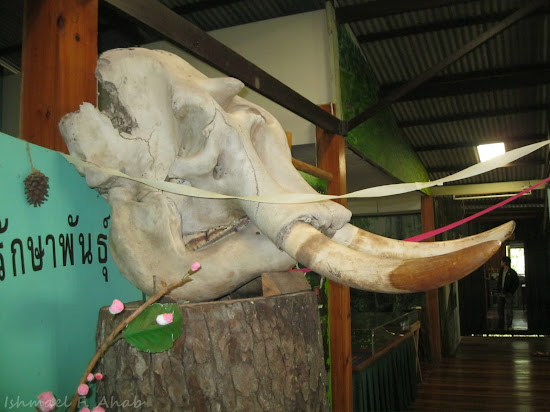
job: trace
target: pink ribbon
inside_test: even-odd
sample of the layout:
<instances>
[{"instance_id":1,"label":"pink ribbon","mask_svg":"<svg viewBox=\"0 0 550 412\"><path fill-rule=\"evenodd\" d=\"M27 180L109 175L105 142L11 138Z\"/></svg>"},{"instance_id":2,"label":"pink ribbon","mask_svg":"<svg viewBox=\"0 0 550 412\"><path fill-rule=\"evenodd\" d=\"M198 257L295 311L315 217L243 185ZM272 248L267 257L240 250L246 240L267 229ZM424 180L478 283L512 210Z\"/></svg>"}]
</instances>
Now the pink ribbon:
<instances>
[{"instance_id":1,"label":"pink ribbon","mask_svg":"<svg viewBox=\"0 0 550 412\"><path fill-rule=\"evenodd\" d=\"M445 232L449 230L459 226L496 209L507 204L523 195L528 192L549 181L550 181L550 177L547 178L513 196L502 201L488 208L474 214L468 217L448 225L442 227L438 229L421 234L405 239L405 241L411 241L418 242L429 238Z\"/></svg>"}]
</instances>

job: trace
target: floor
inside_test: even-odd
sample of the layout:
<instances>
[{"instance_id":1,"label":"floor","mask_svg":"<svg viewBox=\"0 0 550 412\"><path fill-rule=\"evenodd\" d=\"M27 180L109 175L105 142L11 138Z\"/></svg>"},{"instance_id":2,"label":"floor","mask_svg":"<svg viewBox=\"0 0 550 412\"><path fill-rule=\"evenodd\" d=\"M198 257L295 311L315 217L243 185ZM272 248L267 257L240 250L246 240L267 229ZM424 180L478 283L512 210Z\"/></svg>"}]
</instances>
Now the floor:
<instances>
[{"instance_id":1,"label":"floor","mask_svg":"<svg viewBox=\"0 0 550 412\"><path fill-rule=\"evenodd\" d=\"M527 316L527 312L522 310L514 310L514 314L513 318L512 327L513 330L526 330L528 329Z\"/></svg>"},{"instance_id":2,"label":"floor","mask_svg":"<svg viewBox=\"0 0 550 412\"><path fill-rule=\"evenodd\" d=\"M456 356L452 358L444 358L440 364L422 364L423 381L419 385L418 397L408 410L413 411L550 411L550 337L463 337Z\"/></svg>"},{"instance_id":3,"label":"floor","mask_svg":"<svg viewBox=\"0 0 550 412\"><path fill-rule=\"evenodd\" d=\"M513 331L528 331L527 312L521 309L515 309L513 318L512 327ZM489 330L493 330L497 329L498 317L497 311L496 307L489 309L487 313L488 322L487 323Z\"/></svg>"}]
</instances>

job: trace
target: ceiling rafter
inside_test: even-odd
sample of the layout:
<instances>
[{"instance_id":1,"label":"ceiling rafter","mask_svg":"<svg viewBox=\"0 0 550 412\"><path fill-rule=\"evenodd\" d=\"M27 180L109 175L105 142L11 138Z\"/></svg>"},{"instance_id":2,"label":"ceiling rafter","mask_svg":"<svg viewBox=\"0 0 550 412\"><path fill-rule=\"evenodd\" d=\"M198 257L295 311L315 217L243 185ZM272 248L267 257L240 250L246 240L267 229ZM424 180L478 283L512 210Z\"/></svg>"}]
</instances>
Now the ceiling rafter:
<instances>
[{"instance_id":1,"label":"ceiling rafter","mask_svg":"<svg viewBox=\"0 0 550 412\"><path fill-rule=\"evenodd\" d=\"M460 171L473 165L469 164L456 164L442 167L436 167L428 168L427 171L429 174L442 173L452 173ZM527 167L540 166L545 164L544 160L532 159L534 160L520 160L512 162L500 167L506 168L511 167Z\"/></svg>"},{"instance_id":2,"label":"ceiling rafter","mask_svg":"<svg viewBox=\"0 0 550 412\"><path fill-rule=\"evenodd\" d=\"M15 54L13 53L21 52L22 46L21 42L20 44L19 42L18 44L7 47L1 48L0 51L0 57L4 57L8 55Z\"/></svg>"},{"instance_id":3,"label":"ceiling rafter","mask_svg":"<svg viewBox=\"0 0 550 412\"><path fill-rule=\"evenodd\" d=\"M430 189L430 194L433 196L442 196L457 195L461 196L490 194L519 193L541 182L537 179L532 180L514 181L493 182L489 183L463 184L454 184L450 183L442 186L435 186ZM542 190L546 190L546 184L543 184L534 188L535 191Z\"/></svg>"},{"instance_id":4,"label":"ceiling rafter","mask_svg":"<svg viewBox=\"0 0 550 412\"><path fill-rule=\"evenodd\" d=\"M521 210L516 209L510 210L512 208L507 205L477 218L477 220L486 222L495 221L500 222L504 219L510 219L511 211L514 220L533 219L540 217L540 209L544 207L544 203L539 202L533 205L529 203L523 204ZM464 217L467 217L487 208L487 204L470 204L466 207L464 207Z\"/></svg>"},{"instance_id":5,"label":"ceiling rafter","mask_svg":"<svg viewBox=\"0 0 550 412\"><path fill-rule=\"evenodd\" d=\"M198 12L202 12L219 7L228 5L234 3L242 2L245 0L205 0L194 3L179 6L172 8L172 11L180 15L184 15Z\"/></svg>"},{"instance_id":6,"label":"ceiling rafter","mask_svg":"<svg viewBox=\"0 0 550 412\"><path fill-rule=\"evenodd\" d=\"M493 117L513 115L524 113L550 110L550 104L536 104L534 105L518 106L510 108L486 111L472 112L458 114L422 119L418 119L398 122L398 126L402 128L407 128L421 126L427 126L433 124L476 119L488 117Z\"/></svg>"},{"instance_id":7,"label":"ceiling rafter","mask_svg":"<svg viewBox=\"0 0 550 412\"><path fill-rule=\"evenodd\" d=\"M489 139L484 139L477 142L463 142L448 144L443 144L420 146L412 147L418 153L433 151L450 150L466 148L473 148L479 145L503 142L505 145L515 143L515 144L524 145L535 143L547 139L547 135L543 133L535 133L512 137L508 137Z\"/></svg>"},{"instance_id":8,"label":"ceiling rafter","mask_svg":"<svg viewBox=\"0 0 550 412\"><path fill-rule=\"evenodd\" d=\"M451 18L430 23L419 25L404 27L397 29L384 31L374 32L357 36L357 40L360 44L364 44L372 42L381 41L414 35L425 34L439 31L443 31L483 24L488 24L498 22L507 16L510 12L501 12L476 16L472 16L455 18ZM537 15L550 13L550 8L542 8Z\"/></svg>"},{"instance_id":9,"label":"ceiling rafter","mask_svg":"<svg viewBox=\"0 0 550 412\"><path fill-rule=\"evenodd\" d=\"M398 14L453 5L470 2L474 0L417 0L413 1L407 0L378 0L361 4L339 7L335 9L337 23L350 23L361 20L365 20L383 17Z\"/></svg>"},{"instance_id":10,"label":"ceiling rafter","mask_svg":"<svg viewBox=\"0 0 550 412\"><path fill-rule=\"evenodd\" d=\"M402 102L430 98L436 98L453 96L497 90L521 88L550 83L550 67L547 65L526 65L491 71L483 71L467 73L467 74L435 78L425 83L420 87L401 97L398 101ZM380 95L389 94L393 90L403 86L404 83L393 83L380 86Z\"/></svg>"},{"instance_id":11,"label":"ceiling rafter","mask_svg":"<svg viewBox=\"0 0 550 412\"><path fill-rule=\"evenodd\" d=\"M20 65L12 63L13 62L8 61L8 59L1 57L0 58L0 68L4 71L14 74L18 74L21 73L21 69ZM1 74L4 75L3 71Z\"/></svg>"}]
</instances>

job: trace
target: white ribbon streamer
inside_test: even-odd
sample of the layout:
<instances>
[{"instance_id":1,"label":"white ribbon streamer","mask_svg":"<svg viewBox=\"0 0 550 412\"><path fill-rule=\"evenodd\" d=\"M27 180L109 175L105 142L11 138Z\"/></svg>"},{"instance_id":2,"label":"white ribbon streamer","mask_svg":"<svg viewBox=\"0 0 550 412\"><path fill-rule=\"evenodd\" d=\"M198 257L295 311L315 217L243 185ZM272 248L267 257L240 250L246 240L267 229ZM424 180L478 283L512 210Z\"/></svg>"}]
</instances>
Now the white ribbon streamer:
<instances>
[{"instance_id":1,"label":"white ribbon streamer","mask_svg":"<svg viewBox=\"0 0 550 412\"><path fill-rule=\"evenodd\" d=\"M546 140L509 151L502 155L487 161L479 163L446 177L429 182L404 183L379 186L365 189L339 196L301 193L291 193L257 196L250 196L244 197L224 195L181 184L129 176L115 169L95 165L73 156L61 153L67 161L76 166L92 169L115 176L132 180L166 192L193 197L219 199L235 199L263 203L283 204L304 203L310 203L336 199L351 198L368 198L381 197L402 194L435 186L440 186L445 183L468 178L496 169L527 155L549 144L550 140Z\"/></svg>"}]
</instances>

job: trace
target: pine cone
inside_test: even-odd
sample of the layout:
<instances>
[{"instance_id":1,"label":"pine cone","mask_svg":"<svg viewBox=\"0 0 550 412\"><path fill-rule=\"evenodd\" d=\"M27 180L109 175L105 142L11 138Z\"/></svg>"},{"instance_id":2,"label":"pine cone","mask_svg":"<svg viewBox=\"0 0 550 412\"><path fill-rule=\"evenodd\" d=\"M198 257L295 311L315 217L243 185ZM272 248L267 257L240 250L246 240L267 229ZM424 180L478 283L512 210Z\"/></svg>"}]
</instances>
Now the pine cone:
<instances>
[{"instance_id":1,"label":"pine cone","mask_svg":"<svg viewBox=\"0 0 550 412\"><path fill-rule=\"evenodd\" d=\"M35 170L24 179L25 188L25 192L28 203L34 205L34 207L41 206L48 196L49 183L48 185L49 178L41 172L37 170Z\"/></svg>"}]
</instances>

